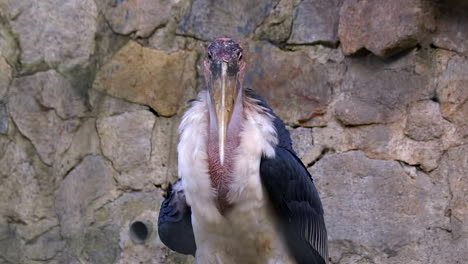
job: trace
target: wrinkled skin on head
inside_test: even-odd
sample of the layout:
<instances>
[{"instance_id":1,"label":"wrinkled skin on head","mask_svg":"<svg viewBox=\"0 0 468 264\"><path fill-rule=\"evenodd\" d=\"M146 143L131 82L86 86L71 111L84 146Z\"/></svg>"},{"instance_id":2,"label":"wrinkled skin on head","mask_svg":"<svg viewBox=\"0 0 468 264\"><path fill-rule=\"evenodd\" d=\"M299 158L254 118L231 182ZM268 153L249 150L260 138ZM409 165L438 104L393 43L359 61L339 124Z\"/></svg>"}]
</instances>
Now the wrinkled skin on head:
<instances>
[{"instance_id":1,"label":"wrinkled skin on head","mask_svg":"<svg viewBox=\"0 0 468 264\"><path fill-rule=\"evenodd\" d=\"M243 59L243 47L237 42L228 38L220 38L212 42L208 45L204 62L205 76L208 92L208 96L207 100L209 112L208 151L208 166L212 187L217 191L217 202L219 210L222 212L229 207L227 196L231 174L233 168L235 151L239 144L240 140L239 135L241 131L243 119L243 92L242 85L246 64Z\"/></svg>"},{"instance_id":2,"label":"wrinkled skin on head","mask_svg":"<svg viewBox=\"0 0 468 264\"><path fill-rule=\"evenodd\" d=\"M241 75L238 77L241 77L239 81L242 81L245 68L245 63L243 59L243 49L240 43L228 38L222 38L214 41L209 44L207 48L207 55L204 62L205 68L205 76L207 77L216 76L222 72L221 66L223 62L227 63L227 71L228 75Z\"/></svg>"},{"instance_id":3,"label":"wrinkled skin on head","mask_svg":"<svg viewBox=\"0 0 468 264\"><path fill-rule=\"evenodd\" d=\"M243 47L237 42L228 38L220 38L210 43L207 48L207 55L204 61L205 72L205 76L210 98L209 102L210 116L210 129L212 136L217 136L218 146L216 150L219 156L219 162L223 166L226 153L227 135L233 118L233 114L236 107L241 107L242 85L246 64L243 59Z\"/></svg>"}]
</instances>

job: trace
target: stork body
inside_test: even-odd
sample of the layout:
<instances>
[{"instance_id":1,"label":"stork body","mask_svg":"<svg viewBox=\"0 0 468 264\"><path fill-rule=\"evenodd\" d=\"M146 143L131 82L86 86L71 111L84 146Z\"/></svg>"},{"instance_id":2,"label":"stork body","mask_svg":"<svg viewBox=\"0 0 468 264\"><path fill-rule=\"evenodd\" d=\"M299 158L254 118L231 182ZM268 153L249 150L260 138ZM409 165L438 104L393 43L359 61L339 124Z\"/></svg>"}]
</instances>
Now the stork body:
<instances>
[{"instance_id":1,"label":"stork body","mask_svg":"<svg viewBox=\"0 0 468 264\"><path fill-rule=\"evenodd\" d=\"M326 231L323 219L323 212L320 200L312 180L306 169L295 155L288 132L283 123L273 112L263 99L250 90L242 88L242 81L245 64L242 60L242 49L238 43L229 39L219 39L210 44L205 62L205 75L209 89L201 91L189 110L185 114L179 127L180 137L178 148L179 174L185 194L184 206L191 206L191 220L196 247L196 260L198 264L233 264L237 263L256 264L325 264L327 259ZM161 231L174 229L178 221L169 222L164 219L165 215L161 212L159 222L162 242L169 241L167 231L163 237ZM187 232L174 232L171 235L190 240Z\"/></svg>"},{"instance_id":2,"label":"stork body","mask_svg":"<svg viewBox=\"0 0 468 264\"><path fill-rule=\"evenodd\" d=\"M178 150L179 154L179 167L188 204L192 207L192 221L197 247L197 263L292 263L282 242L272 209L262 187L260 176L260 162L263 155L270 156L274 155L274 147L276 143L275 130L271 125L270 117L258 114L254 111L245 110L244 125L239 135L240 139L239 145L232 154L233 167L230 171L227 196L229 207L220 212L217 190L213 188L209 172L208 137L208 96L206 91L202 91L193 106L185 115L181 125L181 137Z\"/></svg>"}]
</instances>

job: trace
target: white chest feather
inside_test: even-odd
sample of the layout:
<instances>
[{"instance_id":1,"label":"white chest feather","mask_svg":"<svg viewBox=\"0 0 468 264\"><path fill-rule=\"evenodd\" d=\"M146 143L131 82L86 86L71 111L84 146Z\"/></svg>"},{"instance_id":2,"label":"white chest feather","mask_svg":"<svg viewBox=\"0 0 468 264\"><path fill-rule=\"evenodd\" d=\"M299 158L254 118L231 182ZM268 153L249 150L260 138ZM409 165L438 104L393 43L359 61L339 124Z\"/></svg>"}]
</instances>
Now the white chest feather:
<instances>
[{"instance_id":1,"label":"white chest feather","mask_svg":"<svg viewBox=\"0 0 468 264\"><path fill-rule=\"evenodd\" d=\"M213 263L219 264L244 263L294 263L286 252L285 247L277 228L270 203L261 184L259 168L262 155L273 157L276 143L276 133L269 117L248 109L245 110L245 118L242 128L240 143L234 158L234 165L229 186L228 199L232 206L223 216L218 210L216 203L216 192L211 185L208 167L207 141L208 131L208 109L204 101L205 95L202 91L198 100L185 114L180 127L180 141L178 146L179 176L182 180L188 204L192 207L192 219L197 247L197 262L206 264Z\"/></svg>"}]
</instances>

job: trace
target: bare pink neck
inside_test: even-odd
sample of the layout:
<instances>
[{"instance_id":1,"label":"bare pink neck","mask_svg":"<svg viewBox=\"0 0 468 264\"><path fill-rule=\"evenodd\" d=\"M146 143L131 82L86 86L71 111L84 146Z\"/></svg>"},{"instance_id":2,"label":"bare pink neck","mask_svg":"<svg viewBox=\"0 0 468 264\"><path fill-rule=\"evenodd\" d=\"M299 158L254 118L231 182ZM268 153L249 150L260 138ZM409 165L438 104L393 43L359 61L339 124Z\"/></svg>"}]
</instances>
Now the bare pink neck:
<instances>
[{"instance_id":1,"label":"bare pink neck","mask_svg":"<svg viewBox=\"0 0 468 264\"><path fill-rule=\"evenodd\" d=\"M220 212L223 213L230 205L227 196L229 189L236 151L240 143L240 134L244 118L243 114L242 96L241 92L236 100L231 119L228 127L224 160L222 165L219 158L218 129L216 123L216 118L210 105L210 126L208 136L208 160L209 172L212 186L217 192L217 201Z\"/></svg>"}]
</instances>

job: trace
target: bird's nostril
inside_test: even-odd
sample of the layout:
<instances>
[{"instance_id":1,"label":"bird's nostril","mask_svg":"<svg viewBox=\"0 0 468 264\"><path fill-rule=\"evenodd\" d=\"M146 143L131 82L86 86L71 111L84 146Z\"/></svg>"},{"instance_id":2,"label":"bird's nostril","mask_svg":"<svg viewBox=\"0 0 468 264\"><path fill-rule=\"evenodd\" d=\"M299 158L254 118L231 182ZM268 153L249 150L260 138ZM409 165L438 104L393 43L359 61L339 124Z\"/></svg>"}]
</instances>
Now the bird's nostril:
<instances>
[{"instance_id":1,"label":"bird's nostril","mask_svg":"<svg viewBox=\"0 0 468 264\"><path fill-rule=\"evenodd\" d=\"M146 241L149 237L151 233L151 224L148 223L143 221L134 221L130 226L130 236L133 241L137 243L142 243Z\"/></svg>"}]
</instances>

